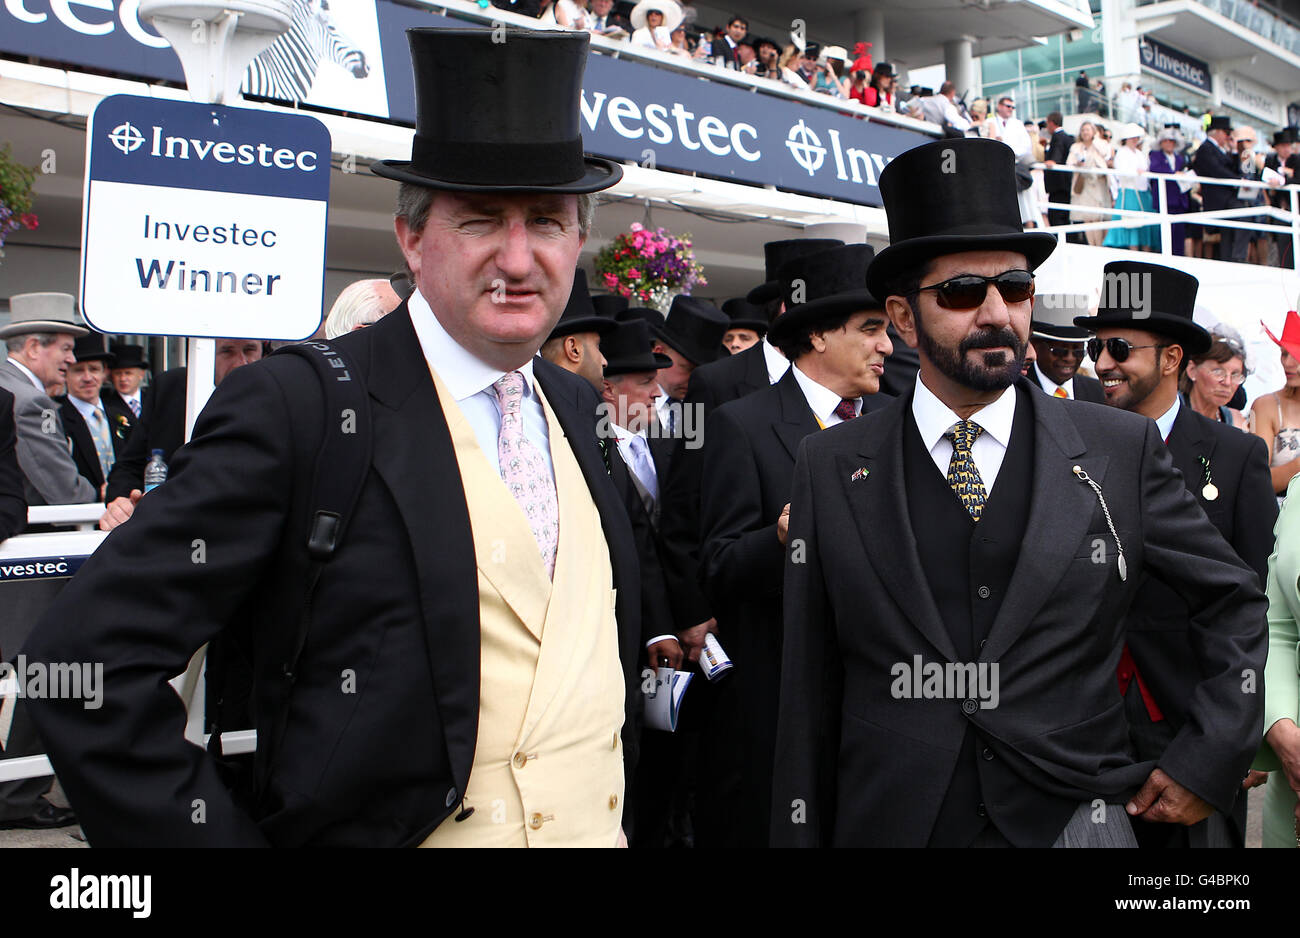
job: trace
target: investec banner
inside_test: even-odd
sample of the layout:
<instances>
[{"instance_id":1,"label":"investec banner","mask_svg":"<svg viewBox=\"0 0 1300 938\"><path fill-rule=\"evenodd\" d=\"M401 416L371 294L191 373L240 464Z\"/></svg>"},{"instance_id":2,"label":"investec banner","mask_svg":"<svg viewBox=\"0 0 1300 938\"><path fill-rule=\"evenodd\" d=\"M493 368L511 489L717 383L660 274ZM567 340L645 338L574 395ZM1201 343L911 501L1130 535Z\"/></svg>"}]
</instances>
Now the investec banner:
<instances>
[{"instance_id":1,"label":"investec banner","mask_svg":"<svg viewBox=\"0 0 1300 938\"><path fill-rule=\"evenodd\" d=\"M1148 36L1143 36L1140 45L1140 54L1142 66L1165 77L1173 79L1208 95L1212 89L1210 66L1200 59L1166 45Z\"/></svg>"},{"instance_id":2,"label":"investec banner","mask_svg":"<svg viewBox=\"0 0 1300 938\"><path fill-rule=\"evenodd\" d=\"M104 333L300 339L313 333L321 319L331 146L327 129L314 117L119 95L101 100L88 123L82 250L82 310L90 323Z\"/></svg>"},{"instance_id":3,"label":"investec banner","mask_svg":"<svg viewBox=\"0 0 1300 938\"><path fill-rule=\"evenodd\" d=\"M875 182L883 165L903 151L932 139L925 134L872 122L786 98L592 52L586 69L582 105L584 145L592 154L674 170L694 172L864 204L881 205ZM278 40L261 58L279 59L284 68L250 70L243 87L269 99L308 103L415 124L414 88L405 30L410 27L465 27L468 23L386 0L295 0L295 34ZM173 50L138 19L138 0L0 0L0 49L155 79L182 79Z\"/></svg>"}]
</instances>

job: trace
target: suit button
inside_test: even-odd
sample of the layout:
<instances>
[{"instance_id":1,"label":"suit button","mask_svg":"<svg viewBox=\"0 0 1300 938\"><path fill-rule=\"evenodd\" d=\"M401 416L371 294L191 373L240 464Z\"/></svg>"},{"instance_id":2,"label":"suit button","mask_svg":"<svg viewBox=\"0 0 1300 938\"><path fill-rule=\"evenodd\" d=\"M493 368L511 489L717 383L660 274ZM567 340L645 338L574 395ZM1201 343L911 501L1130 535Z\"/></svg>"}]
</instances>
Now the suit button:
<instances>
[{"instance_id":1,"label":"suit button","mask_svg":"<svg viewBox=\"0 0 1300 938\"><path fill-rule=\"evenodd\" d=\"M512 761L515 768L520 769L525 768L527 761L527 756L521 751L515 754Z\"/></svg>"},{"instance_id":2,"label":"suit button","mask_svg":"<svg viewBox=\"0 0 1300 938\"><path fill-rule=\"evenodd\" d=\"M978 710L979 706L977 701L972 698L967 698L962 704L962 709L965 714L972 715Z\"/></svg>"},{"instance_id":3,"label":"suit button","mask_svg":"<svg viewBox=\"0 0 1300 938\"><path fill-rule=\"evenodd\" d=\"M543 816L539 813L534 813L529 820L529 827L534 830L539 830L543 825Z\"/></svg>"},{"instance_id":4,"label":"suit button","mask_svg":"<svg viewBox=\"0 0 1300 938\"><path fill-rule=\"evenodd\" d=\"M619 733L614 733L612 738L611 751L617 750L619 741Z\"/></svg>"},{"instance_id":5,"label":"suit button","mask_svg":"<svg viewBox=\"0 0 1300 938\"><path fill-rule=\"evenodd\" d=\"M987 812L985 804L981 802L978 804L977 811L978 816L983 817L987 817Z\"/></svg>"},{"instance_id":6,"label":"suit button","mask_svg":"<svg viewBox=\"0 0 1300 938\"><path fill-rule=\"evenodd\" d=\"M445 799L445 806L449 808L455 804L457 800L457 791L454 786L448 789Z\"/></svg>"},{"instance_id":7,"label":"suit button","mask_svg":"<svg viewBox=\"0 0 1300 938\"><path fill-rule=\"evenodd\" d=\"M994 754L989 748L985 747L982 751L982 758L986 761L992 761L994 758Z\"/></svg>"},{"instance_id":8,"label":"suit button","mask_svg":"<svg viewBox=\"0 0 1300 938\"><path fill-rule=\"evenodd\" d=\"M987 644L987 640L981 640L979 644L979 649L982 650L985 646Z\"/></svg>"},{"instance_id":9,"label":"suit button","mask_svg":"<svg viewBox=\"0 0 1300 938\"><path fill-rule=\"evenodd\" d=\"M979 598L984 599L988 599L991 594L991 590L986 586L980 586L977 591Z\"/></svg>"},{"instance_id":10,"label":"suit button","mask_svg":"<svg viewBox=\"0 0 1300 938\"><path fill-rule=\"evenodd\" d=\"M609 807L611 811L617 808L619 800L617 794L611 794L609 798Z\"/></svg>"}]
</instances>

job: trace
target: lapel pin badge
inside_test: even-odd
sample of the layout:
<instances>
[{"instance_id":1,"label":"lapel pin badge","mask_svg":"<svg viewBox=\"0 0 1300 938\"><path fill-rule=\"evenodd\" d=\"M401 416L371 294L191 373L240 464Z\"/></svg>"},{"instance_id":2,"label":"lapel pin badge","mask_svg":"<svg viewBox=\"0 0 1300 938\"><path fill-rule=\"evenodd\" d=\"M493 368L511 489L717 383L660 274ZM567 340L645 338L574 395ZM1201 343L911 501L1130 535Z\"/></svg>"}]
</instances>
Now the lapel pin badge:
<instances>
[{"instance_id":1,"label":"lapel pin badge","mask_svg":"<svg viewBox=\"0 0 1300 938\"><path fill-rule=\"evenodd\" d=\"M1213 484L1211 468L1209 459L1204 456L1198 456L1198 460L1203 468L1203 487L1201 491L1202 497L1208 501L1213 501L1217 499L1219 494L1217 487Z\"/></svg>"},{"instance_id":2,"label":"lapel pin badge","mask_svg":"<svg viewBox=\"0 0 1300 938\"><path fill-rule=\"evenodd\" d=\"M851 481L854 482L864 480L870 475L870 470L865 467L861 467L854 472L851 477Z\"/></svg>"}]
</instances>

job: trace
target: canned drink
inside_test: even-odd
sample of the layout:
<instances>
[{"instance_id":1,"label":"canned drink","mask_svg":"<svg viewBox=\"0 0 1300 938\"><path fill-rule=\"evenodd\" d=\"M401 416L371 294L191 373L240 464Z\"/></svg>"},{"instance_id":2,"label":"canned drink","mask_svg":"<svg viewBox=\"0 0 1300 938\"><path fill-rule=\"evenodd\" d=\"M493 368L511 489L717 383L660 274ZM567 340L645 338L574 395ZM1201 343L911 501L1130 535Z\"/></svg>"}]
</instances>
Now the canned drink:
<instances>
[{"instance_id":1,"label":"canned drink","mask_svg":"<svg viewBox=\"0 0 1300 938\"><path fill-rule=\"evenodd\" d=\"M714 683L721 678L735 666L712 632L706 633L704 645L699 661L700 666L707 679Z\"/></svg>"}]
</instances>

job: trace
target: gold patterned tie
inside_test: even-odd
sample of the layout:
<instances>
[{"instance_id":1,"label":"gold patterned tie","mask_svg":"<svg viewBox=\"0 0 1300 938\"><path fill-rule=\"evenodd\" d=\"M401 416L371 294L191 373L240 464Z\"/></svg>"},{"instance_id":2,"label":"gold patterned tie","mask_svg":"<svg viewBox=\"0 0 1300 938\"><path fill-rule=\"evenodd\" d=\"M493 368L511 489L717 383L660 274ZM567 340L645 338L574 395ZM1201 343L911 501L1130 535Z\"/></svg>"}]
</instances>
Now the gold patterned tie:
<instances>
[{"instance_id":1,"label":"gold patterned tie","mask_svg":"<svg viewBox=\"0 0 1300 938\"><path fill-rule=\"evenodd\" d=\"M953 448L947 475L948 483L966 508L975 522L980 520L986 497L985 489L972 455L972 445L984 429L974 421L963 420L944 434L952 442Z\"/></svg>"}]
</instances>

